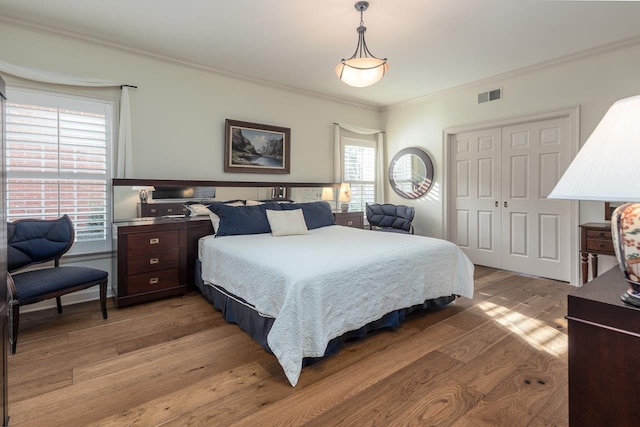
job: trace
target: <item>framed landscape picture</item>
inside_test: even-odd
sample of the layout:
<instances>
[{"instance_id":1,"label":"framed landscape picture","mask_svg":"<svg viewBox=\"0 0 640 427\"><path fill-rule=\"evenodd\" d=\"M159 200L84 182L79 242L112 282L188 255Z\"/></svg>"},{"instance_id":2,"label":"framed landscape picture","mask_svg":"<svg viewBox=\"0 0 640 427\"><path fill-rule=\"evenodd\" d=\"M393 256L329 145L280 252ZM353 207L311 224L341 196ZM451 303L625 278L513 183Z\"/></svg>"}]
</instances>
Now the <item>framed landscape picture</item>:
<instances>
[{"instance_id":1,"label":"framed landscape picture","mask_svg":"<svg viewBox=\"0 0 640 427\"><path fill-rule=\"evenodd\" d=\"M225 119L225 150L224 171L228 172L290 174L290 128L282 127Z\"/></svg>"}]
</instances>

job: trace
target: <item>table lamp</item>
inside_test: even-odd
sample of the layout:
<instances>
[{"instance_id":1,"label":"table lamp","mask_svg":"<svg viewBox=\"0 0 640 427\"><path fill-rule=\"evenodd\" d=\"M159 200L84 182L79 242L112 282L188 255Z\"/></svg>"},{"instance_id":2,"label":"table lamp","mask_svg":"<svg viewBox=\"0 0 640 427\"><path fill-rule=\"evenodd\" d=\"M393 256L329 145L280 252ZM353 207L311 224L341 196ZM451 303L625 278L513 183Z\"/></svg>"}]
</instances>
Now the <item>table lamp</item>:
<instances>
[{"instance_id":1,"label":"table lamp","mask_svg":"<svg viewBox=\"0 0 640 427\"><path fill-rule=\"evenodd\" d=\"M346 213L349 209L349 203L347 203L351 201L350 183L342 183L339 190L338 197L338 202L341 202L341 211Z\"/></svg>"},{"instance_id":2,"label":"table lamp","mask_svg":"<svg viewBox=\"0 0 640 427\"><path fill-rule=\"evenodd\" d=\"M322 191L321 200L329 202L333 202L335 200L334 195L334 191L332 187L324 187Z\"/></svg>"},{"instance_id":3,"label":"table lamp","mask_svg":"<svg viewBox=\"0 0 640 427\"><path fill-rule=\"evenodd\" d=\"M155 187L153 186L134 186L133 185L132 190L136 191L140 191L139 192L140 203L147 203L148 197L148 192L151 191L155 191Z\"/></svg>"},{"instance_id":4,"label":"table lamp","mask_svg":"<svg viewBox=\"0 0 640 427\"><path fill-rule=\"evenodd\" d=\"M619 265L629 285L628 289L620 298L627 303L640 307L640 202L640 187L634 173L636 164L640 157L640 95L619 100L613 104L580 150L548 197L559 199L632 202L620 205L612 214L611 221L613 245Z\"/></svg>"}]
</instances>

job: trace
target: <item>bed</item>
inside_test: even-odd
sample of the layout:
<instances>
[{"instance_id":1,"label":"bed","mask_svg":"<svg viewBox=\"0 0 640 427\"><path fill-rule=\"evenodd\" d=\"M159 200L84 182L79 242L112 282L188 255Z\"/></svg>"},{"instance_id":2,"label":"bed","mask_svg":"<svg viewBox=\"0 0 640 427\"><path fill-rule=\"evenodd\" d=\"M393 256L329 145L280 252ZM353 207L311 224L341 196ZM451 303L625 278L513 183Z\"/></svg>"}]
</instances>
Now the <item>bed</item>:
<instances>
[{"instance_id":1,"label":"bed","mask_svg":"<svg viewBox=\"0 0 640 427\"><path fill-rule=\"evenodd\" d=\"M286 207L272 206L251 207L252 212L247 216L247 207L210 207L218 218L217 234L200 238L198 252L198 287L213 304L224 312L227 319L237 324L276 356L292 386L297 383L304 362L325 356L333 351L336 341L354 334L361 335L371 329L397 325L408 311L418 308L446 305L458 295L469 298L473 297L473 265L457 246L447 241L422 236L375 232L336 225L326 216L332 212L325 202L312 204L292 204ZM277 235L276 227L265 233L265 214L267 210L299 211L308 230L304 233ZM251 232L245 234L247 221ZM294 222L289 215L286 224ZM238 233L237 224L244 224Z\"/></svg>"}]
</instances>

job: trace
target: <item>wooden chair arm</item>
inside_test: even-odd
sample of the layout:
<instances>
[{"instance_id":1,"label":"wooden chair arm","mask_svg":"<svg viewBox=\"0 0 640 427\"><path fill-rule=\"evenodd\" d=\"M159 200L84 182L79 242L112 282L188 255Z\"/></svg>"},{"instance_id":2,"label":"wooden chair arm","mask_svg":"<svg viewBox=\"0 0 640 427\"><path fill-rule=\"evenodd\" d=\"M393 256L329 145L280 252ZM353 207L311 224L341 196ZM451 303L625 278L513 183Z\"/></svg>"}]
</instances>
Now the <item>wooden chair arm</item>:
<instances>
[{"instance_id":1,"label":"wooden chair arm","mask_svg":"<svg viewBox=\"0 0 640 427\"><path fill-rule=\"evenodd\" d=\"M13 279L10 273L7 273L7 286L11 300L15 300L15 298L17 294L16 287Z\"/></svg>"}]
</instances>

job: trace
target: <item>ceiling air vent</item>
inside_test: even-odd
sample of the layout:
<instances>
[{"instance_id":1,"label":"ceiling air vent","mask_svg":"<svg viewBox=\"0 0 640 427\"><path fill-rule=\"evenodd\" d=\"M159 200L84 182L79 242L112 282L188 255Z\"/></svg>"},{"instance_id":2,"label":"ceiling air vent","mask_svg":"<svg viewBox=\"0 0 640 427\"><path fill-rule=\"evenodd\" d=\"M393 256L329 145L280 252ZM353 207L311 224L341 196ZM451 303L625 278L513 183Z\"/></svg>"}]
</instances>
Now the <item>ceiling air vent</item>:
<instances>
[{"instance_id":1,"label":"ceiling air vent","mask_svg":"<svg viewBox=\"0 0 640 427\"><path fill-rule=\"evenodd\" d=\"M478 94L478 104L497 100L501 99L502 92L500 88L481 93Z\"/></svg>"}]
</instances>

